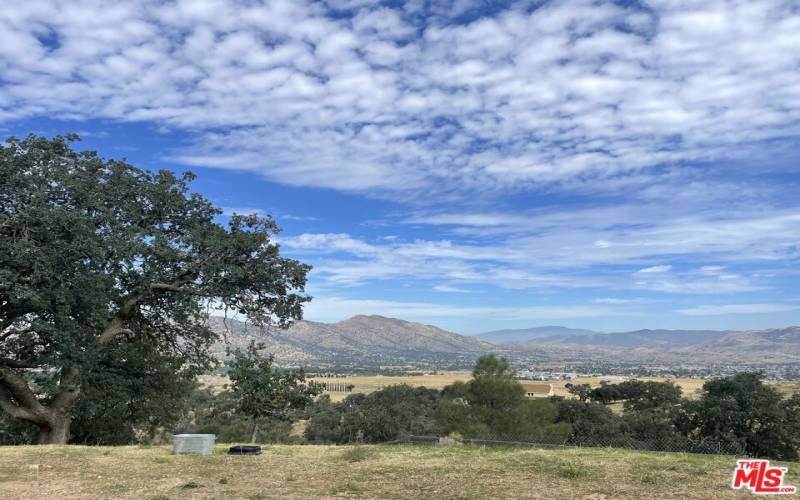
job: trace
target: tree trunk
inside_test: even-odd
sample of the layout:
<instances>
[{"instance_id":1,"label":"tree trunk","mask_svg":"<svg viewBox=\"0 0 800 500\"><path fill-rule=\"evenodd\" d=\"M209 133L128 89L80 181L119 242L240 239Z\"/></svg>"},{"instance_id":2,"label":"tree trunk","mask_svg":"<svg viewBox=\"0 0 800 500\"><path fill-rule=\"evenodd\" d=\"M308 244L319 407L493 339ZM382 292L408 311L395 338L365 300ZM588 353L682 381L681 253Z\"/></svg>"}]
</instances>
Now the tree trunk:
<instances>
[{"instance_id":1,"label":"tree trunk","mask_svg":"<svg viewBox=\"0 0 800 500\"><path fill-rule=\"evenodd\" d=\"M68 443L70 435L70 431L71 417L68 415L56 413L49 418L49 422L41 427L37 439L37 444L59 444L63 445Z\"/></svg>"},{"instance_id":2,"label":"tree trunk","mask_svg":"<svg viewBox=\"0 0 800 500\"><path fill-rule=\"evenodd\" d=\"M255 444L257 439L258 431L258 426L256 418L255 420L254 418L253 423L251 438L251 444Z\"/></svg>"},{"instance_id":3,"label":"tree trunk","mask_svg":"<svg viewBox=\"0 0 800 500\"><path fill-rule=\"evenodd\" d=\"M80 395L80 371L76 366L63 367L59 387L59 391L54 398L46 415L46 422L40 426L40 432L37 440L39 444L67 444L70 438L70 426L72 418L72 413Z\"/></svg>"},{"instance_id":4,"label":"tree trunk","mask_svg":"<svg viewBox=\"0 0 800 500\"><path fill-rule=\"evenodd\" d=\"M75 366L62 367L58 390L49 406L44 406L32 389L28 381L20 374L6 364L0 363L0 411L12 417L30 422L38 426L40 430L37 439L37 444L67 444L70 438L70 426L74 409L81 392L81 373L79 368Z\"/></svg>"}]
</instances>

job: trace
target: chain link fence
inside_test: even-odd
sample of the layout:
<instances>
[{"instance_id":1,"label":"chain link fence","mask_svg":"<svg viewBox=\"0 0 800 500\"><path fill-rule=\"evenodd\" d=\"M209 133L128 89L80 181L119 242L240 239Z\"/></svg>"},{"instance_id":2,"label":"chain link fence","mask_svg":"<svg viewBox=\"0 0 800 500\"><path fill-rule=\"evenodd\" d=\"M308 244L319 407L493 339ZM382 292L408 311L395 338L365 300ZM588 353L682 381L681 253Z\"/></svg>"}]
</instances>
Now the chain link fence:
<instances>
[{"instance_id":1,"label":"chain link fence","mask_svg":"<svg viewBox=\"0 0 800 500\"><path fill-rule=\"evenodd\" d=\"M516 439L505 436L500 439L482 437L474 438L470 437L408 436L399 442L414 444L432 445L457 442L479 446L499 446L549 448L618 448L643 451L672 452L713 455L745 456L744 449L735 443L710 440L677 439L673 438L640 440L627 436L623 436L611 438L595 437L589 438L571 438L558 440L543 438L532 439L523 437Z\"/></svg>"}]
</instances>

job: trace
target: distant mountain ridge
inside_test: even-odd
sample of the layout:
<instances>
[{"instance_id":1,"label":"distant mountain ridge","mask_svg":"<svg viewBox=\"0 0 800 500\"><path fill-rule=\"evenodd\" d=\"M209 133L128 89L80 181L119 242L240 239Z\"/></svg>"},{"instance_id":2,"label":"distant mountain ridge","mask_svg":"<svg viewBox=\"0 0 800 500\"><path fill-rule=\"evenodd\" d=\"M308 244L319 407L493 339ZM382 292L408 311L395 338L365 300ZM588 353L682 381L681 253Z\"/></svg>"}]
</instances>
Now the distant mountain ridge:
<instances>
[{"instance_id":1,"label":"distant mountain ridge","mask_svg":"<svg viewBox=\"0 0 800 500\"><path fill-rule=\"evenodd\" d=\"M632 356L644 360L673 359L729 361L766 362L800 362L800 327L794 326L783 328L741 331L685 330L642 330L627 332L581 335L557 335L504 345L508 349L516 351L539 350L553 348L572 349L590 356L599 356L609 358L616 356Z\"/></svg>"},{"instance_id":2,"label":"distant mountain ridge","mask_svg":"<svg viewBox=\"0 0 800 500\"><path fill-rule=\"evenodd\" d=\"M800 363L800 327L742 331L687 330L640 330L628 332L607 333L553 326L514 330L502 330L474 336L465 336L430 325L375 315L369 316L359 315L336 323L298 321L286 330L275 328L263 330L235 320L210 319L211 328L226 336L229 345L240 348L253 340L264 343L266 351L274 353L280 363L292 365L341 366L361 367L423 365L439 367L469 367L479 355L492 352L524 362L570 360L628 362L735 362ZM214 347L219 355L223 355L226 346L221 342Z\"/></svg>"},{"instance_id":3,"label":"distant mountain ridge","mask_svg":"<svg viewBox=\"0 0 800 500\"><path fill-rule=\"evenodd\" d=\"M603 334L603 332L583 329L576 329L559 326L543 326L523 329L506 329L487 332L476 335L478 337L495 344L500 345L518 342L525 342L530 340L537 339L560 336L577 335L592 335Z\"/></svg>"},{"instance_id":4,"label":"distant mountain ridge","mask_svg":"<svg viewBox=\"0 0 800 500\"><path fill-rule=\"evenodd\" d=\"M582 345L612 346L629 348L640 347L647 345L666 345L670 346L683 345L693 345L717 339L732 332L728 331L696 330L649 330L645 329L630 332L598 333L587 335L555 335L540 339L535 343L552 343Z\"/></svg>"},{"instance_id":5,"label":"distant mountain ridge","mask_svg":"<svg viewBox=\"0 0 800 500\"><path fill-rule=\"evenodd\" d=\"M434 326L375 315L358 315L336 323L325 323L309 321L298 321L285 330L273 328L265 331L235 320L224 321L220 318L210 318L211 329L227 335L232 345L243 345L252 340L263 342L267 351L275 353L279 360L290 363L324 362L329 363L359 362L392 364L419 360L473 359L481 354L497 349L494 345L475 337L460 335Z\"/></svg>"}]
</instances>

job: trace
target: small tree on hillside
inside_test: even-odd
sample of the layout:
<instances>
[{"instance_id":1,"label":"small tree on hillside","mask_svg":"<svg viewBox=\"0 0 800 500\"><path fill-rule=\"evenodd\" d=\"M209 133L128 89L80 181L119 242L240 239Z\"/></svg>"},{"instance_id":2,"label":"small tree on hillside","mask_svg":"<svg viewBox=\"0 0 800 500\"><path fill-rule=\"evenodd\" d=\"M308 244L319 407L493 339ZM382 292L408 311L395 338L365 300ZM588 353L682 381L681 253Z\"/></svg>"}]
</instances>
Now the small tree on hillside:
<instances>
[{"instance_id":1,"label":"small tree on hillside","mask_svg":"<svg viewBox=\"0 0 800 500\"><path fill-rule=\"evenodd\" d=\"M515 373L506 359L490 355L479 357L473 370L473 379L465 383L458 382L443 389L441 402L436 410L435 417L437 424L443 432L458 432L467 437L475 437L514 440L549 441L560 442L566 439L570 430L569 423L556 423L556 406L548 400L527 400L522 386L515 378Z\"/></svg>"},{"instance_id":2,"label":"small tree on hillside","mask_svg":"<svg viewBox=\"0 0 800 500\"><path fill-rule=\"evenodd\" d=\"M303 409L313 402L314 397L322 392L321 386L312 382L306 382L305 373L301 370L280 369L274 366L274 355L262 356L258 351L263 347L251 342L245 351L237 350L233 352L233 359L229 364L228 375L232 382L231 387L238 411L252 420L251 442L255 443L258 436L258 422L260 418L269 417L280 419L288 419L291 411Z\"/></svg>"},{"instance_id":3,"label":"small tree on hillside","mask_svg":"<svg viewBox=\"0 0 800 500\"><path fill-rule=\"evenodd\" d=\"M103 370L112 368L132 352L145 357L149 351L176 361L175 366L201 368L212 364L207 349L218 337L206 326L207 308L213 306L242 313L255 323L285 326L301 316L308 265L282 257L270 237L278 230L272 218L234 215L225 227L214 220L223 212L188 188L193 174L177 175L170 171L147 172L122 161L104 160L92 152L74 152L68 143L77 136L48 138L31 136L23 140L13 138L0 148L0 411L39 427L39 443L66 443L70 438L70 425L78 402L91 380L103 380ZM140 343L147 343L147 349L127 348ZM158 392L159 386L141 389Z\"/></svg>"}]
</instances>

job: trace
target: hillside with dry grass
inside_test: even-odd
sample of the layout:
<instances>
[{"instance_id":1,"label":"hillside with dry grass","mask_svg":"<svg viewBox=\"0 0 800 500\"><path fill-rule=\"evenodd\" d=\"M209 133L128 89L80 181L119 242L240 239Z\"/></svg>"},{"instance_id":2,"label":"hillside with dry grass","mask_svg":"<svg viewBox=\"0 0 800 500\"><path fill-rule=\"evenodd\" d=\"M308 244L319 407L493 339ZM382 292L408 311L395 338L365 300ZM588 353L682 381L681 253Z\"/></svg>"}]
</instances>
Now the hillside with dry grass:
<instances>
[{"instance_id":1,"label":"hillside with dry grass","mask_svg":"<svg viewBox=\"0 0 800 500\"><path fill-rule=\"evenodd\" d=\"M218 445L213 456L172 455L168 446L140 447L93 447L71 446L0 447L0 498L55 499L141 499L160 500L189 498L206 499L406 498L467 499L506 498L554 499L687 499L746 498L750 494L729 489L734 457L642 452L613 449L514 449L504 448L401 446L265 446L263 455L255 457L232 457L225 454L226 446ZM790 464L786 484L800 484L800 464Z\"/></svg>"}]
</instances>

